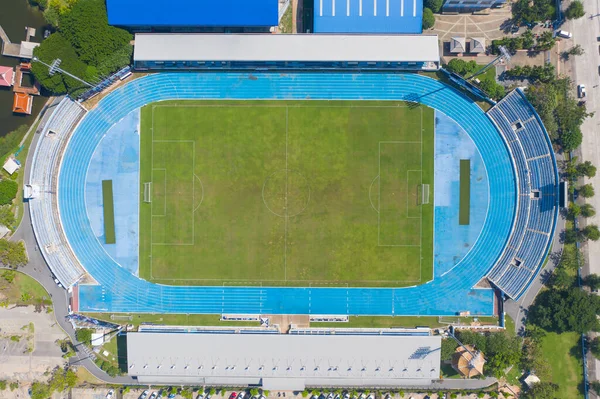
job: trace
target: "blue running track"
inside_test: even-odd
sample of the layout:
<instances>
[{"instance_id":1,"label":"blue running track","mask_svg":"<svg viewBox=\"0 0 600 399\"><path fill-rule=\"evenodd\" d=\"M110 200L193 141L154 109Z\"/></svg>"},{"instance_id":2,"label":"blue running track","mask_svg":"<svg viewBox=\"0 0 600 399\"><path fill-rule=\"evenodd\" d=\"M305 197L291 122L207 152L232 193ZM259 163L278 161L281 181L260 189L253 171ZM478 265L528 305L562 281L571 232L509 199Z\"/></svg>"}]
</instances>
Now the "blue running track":
<instances>
[{"instance_id":1,"label":"blue running track","mask_svg":"<svg viewBox=\"0 0 600 399\"><path fill-rule=\"evenodd\" d=\"M368 315L453 315L461 311L469 311L473 314L488 315L493 314L494 298L491 289L473 289L474 285L488 272L500 255L507 241L515 215L516 187L513 167L504 141L485 113L469 99L443 83L417 74L344 74L322 73L282 74L194 73L165 73L149 75L133 81L108 95L81 122L70 140L61 168L59 180L59 205L65 233L77 257L98 284L80 286L80 311L167 313L333 314ZM88 165L96 147L111 126L135 109L152 102L174 99L239 99L404 100L418 101L442 112L460 124L478 147L487 170L490 188L488 213L479 239L461 262L449 272L424 285L405 288L316 288L164 286L141 280L117 264L105 251L94 235L86 213L85 184Z\"/></svg>"}]
</instances>

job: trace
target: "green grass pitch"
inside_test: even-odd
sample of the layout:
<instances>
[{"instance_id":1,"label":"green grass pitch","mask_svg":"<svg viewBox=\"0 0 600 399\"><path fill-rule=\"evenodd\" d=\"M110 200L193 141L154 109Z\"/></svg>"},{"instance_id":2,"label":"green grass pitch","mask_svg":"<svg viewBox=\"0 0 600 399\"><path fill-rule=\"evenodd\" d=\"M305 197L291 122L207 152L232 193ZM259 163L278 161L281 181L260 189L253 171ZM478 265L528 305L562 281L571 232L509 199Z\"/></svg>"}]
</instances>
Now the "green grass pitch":
<instances>
[{"instance_id":1,"label":"green grass pitch","mask_svg":"<svg viewBox=\"0 0 600 399\"><path fill-rule=\"evenodd\" d=\"M433 270L433 240L434 112L431 108L396 102L254 101L181 101L150 104L142 109L141 125L140 218L140 277L159 283L187 285L359 286L407 286L431 281ZM429 184L429 202L422 204L422 184ZM150 202L144 201L144 183L150 183Z\"/></svg>"}]
</instances>

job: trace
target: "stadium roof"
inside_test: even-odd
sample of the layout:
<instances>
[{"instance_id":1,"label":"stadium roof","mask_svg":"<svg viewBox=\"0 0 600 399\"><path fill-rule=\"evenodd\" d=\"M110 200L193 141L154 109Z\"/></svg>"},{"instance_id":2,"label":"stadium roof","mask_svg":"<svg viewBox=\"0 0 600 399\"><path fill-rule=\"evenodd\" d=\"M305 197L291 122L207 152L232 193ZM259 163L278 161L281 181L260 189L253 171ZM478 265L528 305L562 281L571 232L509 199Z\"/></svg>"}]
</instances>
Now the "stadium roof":
<instances>
[{"instance_id":1,"label":"stadium roof","mask_svg":"<svg viewBox=\"0 0 600 399\"><path fill-rule=\"evenodd\" d=\"M135 34L134 61L366 61L399 62L440 62L437 35L319 35L315 34L303 35L252 35L234 34L224 35L202 34L145 34Z\"/></svg>"},{"instance_id":2,"label":"stadium roof","mask_svg":"<svg viewBox=\"0 0 600 399\"><path fill-rule=\"evenodd\" d=\"M423 0L314 0L314 33L422 33Z\"/></svg>"},{"instance_id":3,"label":"stadium roof","mask_svg":"<svg viewBox=\"0 0 600 399\"><path fill-rule=\"evenodd\" d=\"M420 385L439 378L441 337L434 336L319 335L249 334L156 333L127 333L127 356L129 374L137 377L140 383L186 383L201 382L207 384L261 384L267 389L304 389L305 385L370 386L398 385L398 379L402 379L405 385Z\"/></svg>"},{"instance_id":4,"label":"stadium roof","mask_svg":"<svg viewBox=\"0 0 600 399\"><path fill-rule=\"evenodd\" d=\"M180 0L176 2L164 0L107 0L108 20L110 25L134 26L207 27L269 27L278 25L278 0Z\"/></svg>"}]
</instances>

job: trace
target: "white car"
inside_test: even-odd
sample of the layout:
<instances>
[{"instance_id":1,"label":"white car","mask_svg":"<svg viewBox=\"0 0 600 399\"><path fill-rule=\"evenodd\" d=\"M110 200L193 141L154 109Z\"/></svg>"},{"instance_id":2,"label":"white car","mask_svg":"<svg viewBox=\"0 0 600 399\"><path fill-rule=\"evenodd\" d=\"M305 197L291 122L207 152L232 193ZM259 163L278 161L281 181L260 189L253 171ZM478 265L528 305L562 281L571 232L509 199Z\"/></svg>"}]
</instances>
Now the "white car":
<instances>
[{"instance_id":1,"label":"white car","mask_svg":"<svg viewBox=\"0 0 600 399\"><path fill-rule=\"evenodd\" d=\"M111 391L110 389L105 397L106 399L110 399L112 398L114 394L114 390L111 389Z\"/></svg>"},{"instance_id":2,"label":"white car","mask_svg":"<svg viewBox=\"0 0 600 399\"><path fill-rule=\"evenodd\" d=\"M156 399L158 395L158 393L157 392L153 392L150 397L149 399Z\"/></svg>"},{"instance_id":3,"label":"white car","mask_svg":"<svg viewBox=\"0 0 600 399\"><path fill-rule=\"evenodd\" d=\"M585 98L586 96L586 88L584 84L579 84L578 87L578 97L581 98Z\"/></svg>"},{"instance_id":4,"label":"white car","mask_svg":"<svg viewBox=\"0 0 600 399\"><path fill-rule=\"evenodd\" d=\"M240 391L237 397L237 399L244 399L246 397L246 393L245 391L241 391L241 393ZM200 398L200 397L201 396L197 397Z\"/></svg>"}]
</instances>

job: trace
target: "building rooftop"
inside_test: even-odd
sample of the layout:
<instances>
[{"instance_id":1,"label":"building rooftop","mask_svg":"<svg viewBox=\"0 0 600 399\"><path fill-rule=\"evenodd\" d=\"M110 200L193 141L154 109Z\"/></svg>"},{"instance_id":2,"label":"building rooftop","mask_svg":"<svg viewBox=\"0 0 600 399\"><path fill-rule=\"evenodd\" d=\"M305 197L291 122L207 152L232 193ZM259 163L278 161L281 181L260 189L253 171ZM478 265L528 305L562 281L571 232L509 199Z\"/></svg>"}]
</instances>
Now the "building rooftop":
<instances>
[{"instance_id":1,"label":"building rooftop","mask_svg":"<svg viewBox=\"0 0 600 399\"><path fill-rule=\"evenodd\" d=\"M12 67L0 66L0 86L5 87L9 87L13 85L14 83L14 70Z\"/></svg>"},{"instance_id":2,"label":"building rooftop","mask_svg":"<svg viewBox=\"0 0 600 399\"><path fill-rule=\"evenodd\" d=\"M312 34L306 35L232 34L224 35L202 34L143 34L135 34L134 61L366 61L399 62L439 62L439 49L436 35L324 35Z\"/></svg>"},{"instance_id":3,"label":"building rooftop","mask_svg":"<svg viewBox=\"0 0 600 399\"><path fill-rule=\"evenodd\" d=\"M470 43L470 52L473 53L480 53L485 52L485 38L483 37L472 37Z\"/></svg>"},{"instance_id":4,"label":"building rooftop","mask_svg":"<svg viewBox=\"0 0 600 399\"><path fill-rule=\"evenodd\" d=\"M415 381L422 384L433 379L439 379L441 338L437 336L291 335L285 334L249 334L157 333L143 332L127 334L127 358L129 374L137 377L140 382L190 383L201 380L207 383L261 383L280 389L303 389L307 385L325 384L333 379L340 385L387 385L399 379Z\"/></svg>"},{"instance_id":5,"label":"building rooftop","mask_svg":"<svg viewBox=\"0 0 600 399\"><path fill-rule=\"evenodd\" d=\"M23 93L14 93L13 110L14 113L25 114L30 115L32 110L33 98L31 95Z\"/></svg>"},{"instance_id":6,"label":"building rooftop","mask_svg":"<svg viewBox=\"0 0 600 399\"><path fill-rule=\"evenodd\" d=\"M412 1L396 0L349 0L344 1L328 0L314 0L314 33L422 33L423 0Z\"/></svg>"},{"instance_id":7,"label":"building rooftop","mask_svg":"<svg viewBox=\"0 0 600 399\"><path fill-rule=\"evenodd\" d=\"M278 25L278 0L179 0L175 2L164 0L107 0L108 21L110 25L132 26L196 27L269 27Z\"/></svg>"},{"instance_id":8,"label":"building rooftop","mask_svg":"<svg viewBox=\"0 0 600 399\"><path fill-rule=\"evenodd\" d=\"M466 39L463 37L452 37L450 43L450 52L453 53L462 53L466 51Z\"/></svg>"}]
</instances>

